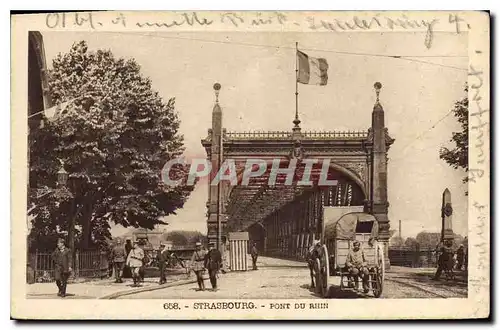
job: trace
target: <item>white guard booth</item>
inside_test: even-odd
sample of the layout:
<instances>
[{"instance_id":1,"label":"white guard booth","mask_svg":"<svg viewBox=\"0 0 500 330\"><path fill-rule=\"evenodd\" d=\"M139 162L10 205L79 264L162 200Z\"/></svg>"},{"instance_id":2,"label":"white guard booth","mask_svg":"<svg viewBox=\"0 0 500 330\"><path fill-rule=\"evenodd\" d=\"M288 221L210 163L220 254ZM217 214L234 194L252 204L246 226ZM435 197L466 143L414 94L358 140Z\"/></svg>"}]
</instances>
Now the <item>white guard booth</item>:
<instances>
[{"instance_id":1,"label":"white guard booth","mask_svg":"<svg viewBox=\"0 0 500 330\"><path fill-rule=\"evenodd\" d=\"M229 244L229 251L230 267L231 271L248 271L248 261L247 250L249 238L249 232L230 232L228 236Z\"/></svg>"}]
</instances>

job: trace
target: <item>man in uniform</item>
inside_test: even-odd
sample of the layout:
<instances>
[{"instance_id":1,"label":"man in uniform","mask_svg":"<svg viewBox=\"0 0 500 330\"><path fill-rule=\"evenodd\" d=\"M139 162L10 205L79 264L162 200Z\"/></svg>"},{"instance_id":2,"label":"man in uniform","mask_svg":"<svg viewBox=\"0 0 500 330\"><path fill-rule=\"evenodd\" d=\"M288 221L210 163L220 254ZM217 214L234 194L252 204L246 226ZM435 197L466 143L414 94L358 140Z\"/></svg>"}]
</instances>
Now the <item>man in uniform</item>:
<instances>
[{"instance_id":1,"label":"man in uniform","mask_svg":"<svg viewBox=\"0 0 500 330\"><path fill-rule=\"evenodd\" d=\"M257 270L257 265L258 251L256 247L256 243L253 243L253 245L251 249L251 254L252 260L253 270Z\"/></svg>"},{"instance_id":2,"label":"man in uniform","mask_svg":"<svg viewBox=\"0 0 500 330\"><path fill-rule=\"evenodd\" d=\"M55 276L56 284L59 290L57 295L61 297L66 297L66 292L67 282L70 274L72 270L71 266L72 260L71 255L71 251L65 246L64 239L59 238L57 242L57 247L52 254L52 259L54 263L55 267Z\"/></svg>"},{"instance_id":3,"label":"man in uniform","mask_svg":"<svg viewBox=\"0 0 500 330\"><path fill-rule=\"evenodd\" d=\"M310 287L312 288L316 288L315 281L315 263L317 258L319 258L319 250L321 246L321 241L316 239L308 250L306 258L308 265L308 266L310 273L311 283Z\"/></svg>"},{"instance_id":4,"label":"man in uniform","mask_svg":"<svg viewBox=\"0 0 500 330\"><path fill-rule=\"evenodd\" d=\"M459 248L458 248L456 253L457 257L457 269L461 271L464 264L465 256L465 252L464 245L462 244L460 244Z\"/></svg>"},{"instance_id":5,"label":"man in uniform","mask_svg":"<svg viewBox=\"0 0 500 330\"><path fill-rule=\"evenodd\" d=\"M349 282L352 283L352 277L354 277L355 288L359 291L359 282L358 277L361 277L363 284L363 289L364 293L368 293L369 289L369 273L365 256L363 251L360 247L360 242L356 240L353 243L353 248L349 252L346 259L346 267L348 270L350 275Z\"/></svg>"},{"instance_id":6,"label":"man in uniform","mask_svg":"<svg viewBox=\"0 0 500 330\"><path fill-rule=\"evenodd\" d=\"M119 237L116 241L116 245L113 247L111 255L112 260L114 268L115 278L115 283L123 283L122 277L123 273L123 271L126 259L127 256L125 248L122 244L122 242L120 238Z\"/></svg>"},{"instance_id":7,"label":"man in uniform","mask_svg":"<svg viewBox=\"0 0 500 330\"><path fill-rule=\"evenodd\" d=\"M127 258L127 266L129 266L131 270L132 275L134 284L132 285L137 286L141 279L140 274L141 267L143 266L144 252L139 246L138 241L136 241L135 240L133 249L130 252Z\"/></svg>"},{"instance_id":8,"label":"man in uniform","mask_svg":"<svg viewBox=\"0 0 500 330\"><path fill-rule=\"evenodd\" d=\"M439 280L441 275L444 270L452 270L453 266L453 251L452 247L453 241L451 240L445 240L444 242L440 242L436 248L438 255L439 253L438 260L438 266L437 270L433 279L435 280Z\"/></svg>"},{"instance_id":9,"label":"man in uniform","mask_svg":"<svg viewBox=\"0 0 500 330\"><path fill-rule=\"evenodd\" d=\"M166 248L164 243L162 241L160 244L160 248L157 253L157 259L159 267L160 277L159 285L163 285L162 284L166 283L166 266L169 256L169 252Z\"/></svg>"},{"instance_id":10,"label":"man in uniform","mask_svg":"<svg viewBox=\"0 0 500 330\"><path fill-rule=\"evenodd\" d=\"M219 250L215 248L215 243L209 243L209 250L206 256L205 263L205 268L208 269L210 281L212 286L212 291L217 291L217 275L222 263L222 258L221 254Z\"/></svg>"},{"instance_id":11,"label":"man in uniform","mask_svg":"<svg viewBox=\"0 0 500 330\"><path fill-rule=\"evenodd\" d=\"M196 249L193 253L191 260L191 268L194 272L196 276L198 285L199 286L198 291L204 291L205 289L203 274L205 270L205 259L207 252L202 247L202 246L201 242L197 242L196 245Z\"/></svg>"}]
</instances>

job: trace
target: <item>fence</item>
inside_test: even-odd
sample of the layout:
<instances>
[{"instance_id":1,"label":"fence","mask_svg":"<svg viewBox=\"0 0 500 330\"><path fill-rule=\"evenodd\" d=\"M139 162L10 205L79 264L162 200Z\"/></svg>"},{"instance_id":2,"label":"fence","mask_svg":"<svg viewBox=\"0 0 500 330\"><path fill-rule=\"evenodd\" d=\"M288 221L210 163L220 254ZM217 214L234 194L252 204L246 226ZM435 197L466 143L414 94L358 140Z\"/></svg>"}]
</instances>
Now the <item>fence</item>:
<instances>
[{"instance_id":1,"label":"fence","mask_svg":"<svg viewBox=\"0 0 500 330\"><path fill-rule=\"evenodd\" d=\"M78 251L75 254L73 263L74 267L71 277L72 281L78 278L99 278L106 277L109 271L109 264L106 252L100 251L86 251L82 252ZM52 253L42 252L30 253L28 257L27 274L27 283L42 282L54 282L55 273L54 264L52 258Z\"/></svg>"},{"instance_id":2,"label":"fence","mask_svg":"<svg viewBox=\"0 0 500 330\"><path fill-rule=\"evenodd\" d=\"M391 265L397 266L401 266L417 268L420 267L436 267L437 263L436 256L433 250L417 250L403 249L399 249L389 248L389 257Z\"/></svg>"}]
</instances>

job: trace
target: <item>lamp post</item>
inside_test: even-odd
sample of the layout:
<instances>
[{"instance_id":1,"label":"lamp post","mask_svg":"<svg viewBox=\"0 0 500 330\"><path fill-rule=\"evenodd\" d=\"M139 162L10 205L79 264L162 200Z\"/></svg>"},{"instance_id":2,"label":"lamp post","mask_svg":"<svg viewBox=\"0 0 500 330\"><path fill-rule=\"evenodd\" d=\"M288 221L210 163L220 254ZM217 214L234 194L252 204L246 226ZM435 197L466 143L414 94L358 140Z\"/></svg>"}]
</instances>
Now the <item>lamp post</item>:
<instances>
[{"instance_id":1,"label":"lamp post","mask_svg":"<svg viewBox=\"0 0 500 330\"><path fill-rule=\"evenodd\" d=\"M70 199L72 204L72 209L74 212L74 201L72 193L68 189L67 185L69 177L69 173L65 170L63 162L61 160L61 166L57 174L57 185L59 196ZM75 214L71 214L70 216L68 230L68 246L71 252L71 253L75 253Z\"/></svg>"},{"instance_id":2,"label":"lamp post","mask_svg":"<svg viewBox=\"0 0 500 330\"><path fill-rule=\"evenodd\" d=\"M58 186L63 187L65 187L67 183L69 176L68 172L64 169L64 165L62 163L61 167L57 173L57 182Z\"/></svg>"}]
</instances>

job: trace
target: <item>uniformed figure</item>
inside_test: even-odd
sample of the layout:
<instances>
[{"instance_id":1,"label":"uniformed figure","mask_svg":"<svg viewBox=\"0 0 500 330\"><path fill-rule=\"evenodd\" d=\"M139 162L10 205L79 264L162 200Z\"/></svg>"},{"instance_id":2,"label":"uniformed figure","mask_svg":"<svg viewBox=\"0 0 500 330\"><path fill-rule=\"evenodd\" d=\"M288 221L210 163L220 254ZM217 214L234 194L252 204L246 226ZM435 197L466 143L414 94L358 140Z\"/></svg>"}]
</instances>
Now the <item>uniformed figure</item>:
<instances>
[{"instance_id":1,"label":"uniformed figure","mask_svg":"<svg viewBox=\"0 0 500 330\"><path fill-rule=\"evenodd\" d=\"M127 256L125 248L122 243L121 239L117 239L116 244L113 248L111 254L111 259L112 259L115 276L115 283L123 283L122 277L125 264L125 263Z\"/></svg>"},{"instance_id":2,"label":"uniformed figure","mask_svg":"<svg viewBox=\"0 0 500 330\"><path fill-rule=\"evenodd\" d=\"M257 270L257 265L258 251L256 245L256 243L253 243L253 245L251 249L251 253L252 261L253 270Z\"/></svg>"},{"instance_id":3,"label":"uniformed figure","mask_svg":"<svg viewBox=\"0 0 500 330\"><path fill-rule=\"evenodd\" d=\"M58 288L58 296L62 297L66 297L66 292L67 282L69 277L72 270L71 266L72 260L71 251L66 247L64 243L64 239L58 239L57 243L57 247L52 254L52 259L54 263L55 275L56 284Z\"/></svg>"},{"instance_id":4,"label":"uniformed figure","mask_svg":"<svg viewBox=\"0 0 500 330\"><path fill-rule=\"evenodd\" d=\"M160 244L160 248L157 253L157 258L159 269L160 275L160 279L159 283L160 285L166 283L166 265L169 258L169 252L166 248L165 244L162 241Z\"/></svg>"},{"instance_id":5,"label":"uniformed figure","mask_svg":"<svg viewBox=\"0 0 500 330\"><path fill-rule=\"evenodd\" d=\"M457 269L461 271L464 264L465 256L465 252L464 245L462 244L460 244L459 248L458 248L456 253L457 257Z\"/></svg>"},{"instance_id":6,"label":"uniformed figure","mask_svg":"<svg viewBox=\"0 0 500 330\"><path fill-rule=\"evenodd\" d=\"M135 241L134 244L133 248L128 255L126 263L130 267L133 279L134 285L135 286L137 286L141 279L140 276L140 272L141 268L143 265L144 253L143 249L139 248L138 241Z\"/></svg>"},{"instance_id":7,"label":"uniformed figure","mask_svg":"<svg viewBox=\"0 0 500 330\"><path fill-rule=\"evenodd\" d=\"M213 291L217 291L217 275L222 263L222 258L221 254L219 250L215 248L215 243L209 243L209 250L206 256L205 261L205 268L208 268L209 276Z\"/></svg>"},{"instance_id":8,"label":"uniformed figure","mask_svg":"<svg viewBox=\"0 0 500 330\"><path fill-rule=\"evenodd\" d=\"M197 289L200 291L204 291L205 289L203 274L205 270L205 259L207 252L207 251L202 248L202 244L198 241L196 244L196 251L194 251L191 260L191 268L194 272L196 276L199 288Z\"/></svg>"},{"instance_id":9,"label":"uniformed figure","mask_svg":"<svg viewBox=\"0 0 500 330\"><path fill-rule=\"evenodd\" d=\"M438 259L438 266L437 270L433 279L435 280L439 280L443 270L453 270L453 255L454 255L452 247L453 241L451 240L446 240L443 242L439 243L437 249L437 253L439 254Z\"/></svg>"},{"instance_id":10,"label":"uniformed figure","mask_svg":"<svg viewBox=\"0 0 500 330\"><path fill-rule=\"evenodd\" d=\"M353 241L353 248L349 252L347 256L346 263L346 267L350 275L349 282L352 283L352 278L354 278L355 289L359 291L359 282L358 277L361 277L363 284L363 291L367 294L369 290L369 273L365 256L363 251L360 247L360 241Z\"/></svg>"},{"instance_id":11,"label":"uniformed figure","mask_svg":"<svg viewBox=\"0 0 500 330\"><path fill-rule=\"evenodd\" d=\"M311 284L310 288L315 288L316 286L314 281L315 281L314 271L314 266L317 258L319 258L319 250L321 246L321 244L320 240L315 240L311 246L308 250L306 258L307 259L308 267L310 271Z\"/></svg>"}]
</instances>

